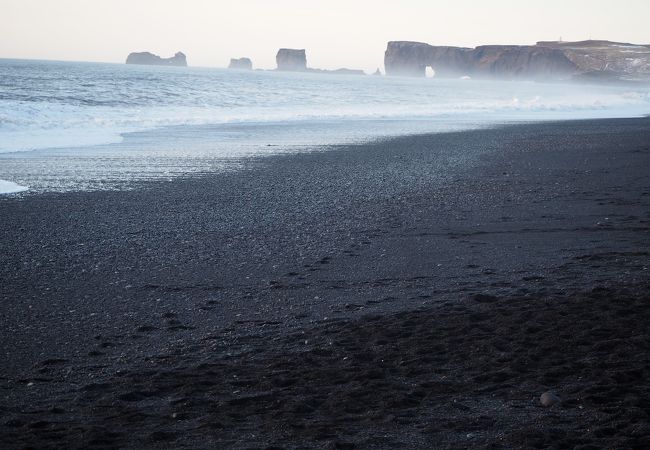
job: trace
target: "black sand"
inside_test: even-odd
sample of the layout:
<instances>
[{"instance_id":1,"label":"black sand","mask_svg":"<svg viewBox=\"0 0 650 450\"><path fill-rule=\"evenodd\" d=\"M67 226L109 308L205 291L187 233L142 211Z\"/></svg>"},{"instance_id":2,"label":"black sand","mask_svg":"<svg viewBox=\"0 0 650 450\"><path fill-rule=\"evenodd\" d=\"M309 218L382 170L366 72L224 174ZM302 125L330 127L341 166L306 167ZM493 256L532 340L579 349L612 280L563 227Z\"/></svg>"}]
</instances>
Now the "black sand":
<instances>
[{"instance_id":1,"label":"black sand","mask_svg":"<svg viewBox=\"0 0 650 450\"><path fill-rule=\"evenodd\" d=\"M494 130L401 138L375 144L335 148L330 151L249 161L247 171L144 185L134 191L39 195L0 199L0 300L1 304L0 447L263 448L267 447L382 448L480 447L645 448L650 445L649 331L650 197L650 119L632 119L515 126ZM539 405L540 393L554 389L562 401L547 409Z\"/></svg>"}]
</instances>

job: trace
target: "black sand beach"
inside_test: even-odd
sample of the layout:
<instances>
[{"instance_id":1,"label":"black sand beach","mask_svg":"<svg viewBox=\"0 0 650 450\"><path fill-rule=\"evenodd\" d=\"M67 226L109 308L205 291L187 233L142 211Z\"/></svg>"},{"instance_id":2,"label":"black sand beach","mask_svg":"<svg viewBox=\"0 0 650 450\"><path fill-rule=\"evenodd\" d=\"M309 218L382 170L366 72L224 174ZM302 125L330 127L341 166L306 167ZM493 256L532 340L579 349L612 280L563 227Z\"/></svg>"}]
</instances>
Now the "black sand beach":
<instances>
[{"instance_id":1,"label":"black sand beach","mask_svg":"<svg viewBox=\"0 0 650 450\"><path fill-rule=\"evenodd\" d=\"M0 390L0 448L522 448L650 448L650 279L650 118L521 125L469 132L407 137L326 151L249 160L244 171L144 184L131 191L51 194L0 198ZM561 401L550 407L540 406L540 394L554 391Z\"/></svg>"}]
</instances>

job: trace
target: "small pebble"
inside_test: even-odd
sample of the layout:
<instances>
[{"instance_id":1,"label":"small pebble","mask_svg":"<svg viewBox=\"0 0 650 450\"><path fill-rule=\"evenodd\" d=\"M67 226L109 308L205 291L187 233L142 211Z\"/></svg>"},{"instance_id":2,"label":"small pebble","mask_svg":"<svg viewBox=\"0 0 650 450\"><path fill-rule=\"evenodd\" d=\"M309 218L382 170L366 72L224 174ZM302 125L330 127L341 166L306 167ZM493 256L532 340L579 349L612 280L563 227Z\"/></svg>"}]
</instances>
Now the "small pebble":
<instances>
[{"instance_id":1,"label":"small pebble","mask_svg":"<svg viewBox=\"0 0 650 450\"><path fill-rule=\"evenodd\" d=\"M550 407L560 402L561 400L559 396L553 392L551 391L547 391L540 396L540 402L542 406L546 407Z\"/></svg>"}]
</instances>

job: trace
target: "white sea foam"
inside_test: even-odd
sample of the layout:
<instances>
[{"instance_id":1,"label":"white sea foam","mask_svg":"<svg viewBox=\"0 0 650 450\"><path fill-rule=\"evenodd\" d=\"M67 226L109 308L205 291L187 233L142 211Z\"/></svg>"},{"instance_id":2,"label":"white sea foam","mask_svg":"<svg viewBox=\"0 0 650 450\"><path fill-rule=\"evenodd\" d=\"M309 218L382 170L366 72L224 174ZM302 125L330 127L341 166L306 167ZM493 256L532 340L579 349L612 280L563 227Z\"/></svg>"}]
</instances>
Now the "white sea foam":
<instances>
[{"instance_id":1,"label":"white sea foam","mask_svg":"<svg viewBox=\"0 0 650 450\"><path fill-rule=\"evenodd\" d=\"M28 187L22 186L12 182L0 179L0 195L4 194L8 194L21 192L25 191L29 189Z\"/></svg>"},{"instance_id":2,"label":"white sea foam","mask_svg":"<svg viewBox=\"0 0 650 450\"><path fill-rule=\"evenodd\" d=\"M447 119L487 124L505 121L603 117L630 117L650 113L649 90L615 87L465 80L411 79L380 77L344 76L194 69L167 71L156 68L113 65L63 63L41 63L0 60L0 153L50 148L83 147L120 142L125 133L150 130L168 126L277 123L293 123L302 121L397 120Z\"/></svg>"}]
</instances>

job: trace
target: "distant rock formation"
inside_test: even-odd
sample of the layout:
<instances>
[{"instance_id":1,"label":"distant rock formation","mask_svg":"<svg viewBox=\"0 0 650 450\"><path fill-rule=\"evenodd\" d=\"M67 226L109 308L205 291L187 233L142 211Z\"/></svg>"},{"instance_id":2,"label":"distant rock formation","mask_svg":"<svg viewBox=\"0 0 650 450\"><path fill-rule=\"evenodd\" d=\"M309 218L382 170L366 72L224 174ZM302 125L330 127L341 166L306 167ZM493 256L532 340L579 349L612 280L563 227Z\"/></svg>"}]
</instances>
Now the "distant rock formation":
<instances>
[{"instance_id":1,"label":"distant rock formation","mask_svg":"<svg viewBox=\"0 0 650 450\"><path fill-rule=\"evenodd\" d=\"M277 70L282 71L305 71L307 67L306 53L304 49L291 49L283 48L278 51L276 56Z\"/></svg>"},{"instance_id":2,"label":"distant rock formation","mask_svg":"<svg viewBox=\"0 0 650 450\"><path fill-rule=\"evenodd\" d=\"M377 69L374 73L373 75L378 76L382 76L382 73L380 69L378 67Z\"/></svg>"},{"instance_id":3,"label":"distant rock formation","mask_svg":"<svg viewBox=\"0 0 650 450\"><path fill-rule=\"evenodd\" d=\"M342 75L365 75L365 72L362 70L342 68L334 70L319 69L307 67L306 51L303 49L289 49L283 48L278 51L276 56L277 70L282 71L294 71L316 73Z\"/></svg>"},{"instance_id":4,"label":"distant rock formation","mask_svg":"<svg viewBox=\"0 0 650 450\"><path fill-rule=\"evenodd\" d=\"M253 67L252 62L249 58L245 57L241 58L232 58L228 67L229 69L252 70Z\"/></svg>"},{"instance_id":5,"label":"distant rock formation","mask_svg":"<svg viewBox=\"0 0 650 450\"><path fill-rule=\"evenodd\" d=\"M172 58L161 58L160 56L147 52L141 52L137 53L130 53L127 58L126 64L153 65L162 66L180 66L185 67L187 66L186 55L181 52L177 52Z\"/></svg>"},{"instance_id":6,"label":"distant rock formation","mask_svg":"<svg viewBox=\"0 0 650 450\"><path fill-rule=\"evenodd\" d=\"M416 42L394 41L388 43L384 61L387 75L400 75L425 77L426 67L431 67L435 72L435 77L458 77L516 79L605 79L628 80L650 80L650 46L637 45L603 41L561 42L540 42L532 46L489 45L472 48L437 46Z\"/></svg>"},{"instance_id":7,"label":"distant rock formation","mask_svg":"<svg viewBox=\"0 0 650 450\"><path fill-rule=\"evenodd\" d=\"M333 74L348 75L365 75L365 71L358 69L338 68L340 69L330 70L326 70L325 72Z\"/></svg>"},{"instance_id":8,"label":"distant rock formation","mask_svg":"<svg viewBox=\"0 0 650 450\"><path fill-rule=\"evenodd\" d=\"M405 41L392 41L388 43L384 56L384 63L386 75L409 76L415 76L424 77L426 73L426 67L431 65L434 51L434 47L428 44L424 43Z\"/></svg>"}]
</instances>

